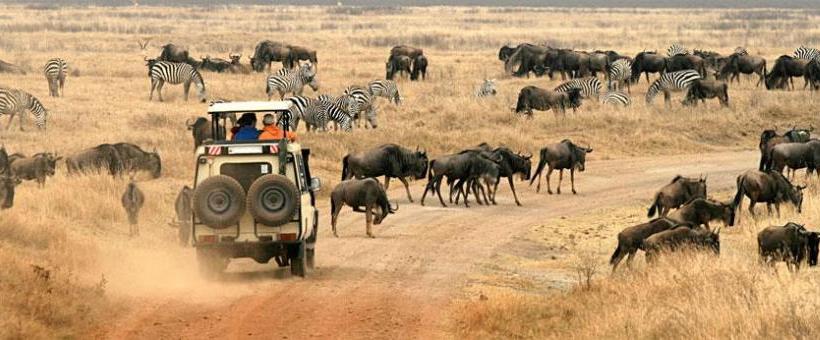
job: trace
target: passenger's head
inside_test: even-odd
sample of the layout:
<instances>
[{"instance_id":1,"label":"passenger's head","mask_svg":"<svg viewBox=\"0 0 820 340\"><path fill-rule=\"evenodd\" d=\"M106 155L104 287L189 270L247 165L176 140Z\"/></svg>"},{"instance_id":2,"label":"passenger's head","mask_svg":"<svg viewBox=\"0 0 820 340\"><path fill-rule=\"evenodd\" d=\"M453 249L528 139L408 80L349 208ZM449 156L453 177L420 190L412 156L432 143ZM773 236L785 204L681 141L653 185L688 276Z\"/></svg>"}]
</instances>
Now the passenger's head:
<instances>
[{"instance_id":1,"label":"passenger's head","mask_svg":"<svg viewBox=\"0 0 820 340\"><path fill-rule=\"evenodd\" d=\"M269 114L265 114L263 118L263 122L264 126L276 125L275 124L276 122L273 114L267 113Z\"/></svg>"},{"instance_id":2,"label":"passenger's head","mask_svg":"<svg viewBox=\"0 0 820 340\"><path fill-rule=\"evenodd\" d=\"M245 126L255 126L257 121L256 116L254 113L245 113L238 119L237 123L240 127Z\"/></svg>"}]
</instances>

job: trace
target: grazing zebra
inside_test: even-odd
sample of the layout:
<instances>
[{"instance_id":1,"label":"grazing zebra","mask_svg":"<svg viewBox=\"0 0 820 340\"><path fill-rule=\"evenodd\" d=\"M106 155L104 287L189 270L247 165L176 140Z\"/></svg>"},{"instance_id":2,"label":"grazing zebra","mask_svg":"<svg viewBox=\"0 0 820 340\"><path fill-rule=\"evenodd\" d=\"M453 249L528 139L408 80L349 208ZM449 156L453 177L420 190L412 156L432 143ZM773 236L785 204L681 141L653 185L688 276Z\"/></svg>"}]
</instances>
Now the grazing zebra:
<instances>
[{"instance_id":1,"label":"grazing zebra","mask_svg":"<svg viewBox=\"0 0 820 340\"><path fill-rule=\"evenodd\" d=\"M671 72L662 74L659 78L651 84L646 93L646 100L647 104L651 104L655 96L660 92L664 93L665 102L668 107L670 100L670 92L677 92L686 90L696 80L701 78L700 74L694 70L683 70L681 71Z\"/></svg>"},{"instance_id":2,"label":"grazing zebra","mask_svg":"<svg viewBox=\"0 0 820 340\"><path fill-rule=\"evenodd\" d=\"M600 98L600 102L603 104L617 105L624 106L630 106L631 102L630 96L622 92L616 91L609 91Z\"/></svg>"},{"instance_id":3,"label":"grazing zebra","mask_svg":"<svg viewBox=\"0 0 820 340\"><path fill-rule=\"evenodd\" d=\"M304 96L294 96L286 99L292 102L292 105L290 109L290 118L291 120L289 126L292 131L296 131L298 127L300 120L303 120L304 113L313 100L311 98Z\"/></svg>"},{"instance_id":4,"label":"grazing zebra","mask_svg":"<svg viewBox=\"0 0 820 340\"><path fill-rule=\"evenodd\" d=\"M352 116L351 112L357 111L357 102L347 95L343 95L338 97L334 97L330 95L324 94L318 97L318 101L330 104L327 108L327 112L328 118L334 122L337 130L341 126L342 129L347 132L351 131L352 127Z\"/></svg>"},{"instance_id":5,"label":"grazing zebra","mask_svg":"<svg viewBox=\"0 0 820 340\"><path fill-rule=\"evenodd\" d=\"M482 85L476 90L475 95L477 97L495 96L497 92L495 86L495 80L488 79L484 79Z\"/></svg>"},{"instance_id":6,"label":"grazing zebra","mask_svg":"<svg viewBox=\"0 0 820 340\"><path fill-rule=\"evenodd\" d=\"M396 105L401 105L401 96L396 82L392 80L374 80L369 83L368 86L369 91L372 97L383 97L388 99L388 101L393 103Z\"/></svg>"},{"instance_id":7,"label":"grazing zebra","mask_svg":"<svg viewBox=\"0 0 820 340\"><path fill-rule=\"evenodd\" d=\"M64 59L58 58L48 60L44 67L44 74L49 86L50 97L59 97L64 93L63 90L64 85L67 74L67 70L68 66Z\"/></svg>"},{"instance_id":8,"label":"grazing zebra","mask_svg":"<svg viewBox=\"0 0 820 340\"><path fill-rule=\"evenodd\" d=\"M294 70L281 69L276 74L272 74L267 77L266 84L266 91L269 101L276 90L280 95L280 99L283 99L285 94L292 93L297 96L301 96L305 85L309 85L314 91L318 91L319 87L318 81L313 64L307 63Z\"/></svg>"},{"instance_id":9,"label":"grazing zebra","mask_svg":"<svg viewBox=\"0 0 820 340\"><path fill-rule=\"evenodd\" d=\"M12 120L15 115L19 114L19 120L20 130L23 131L23 121L27 110L33 114L36 126L40 129L46 129L48 111L46 109L37 98L26 92L21 90L5 88L0 88L0 115L10 115L6 129L7 131L11 126Z\"/></svg>"},{"instance_id":10,"label":"grazing zebra","mask_svg":"<svg viewBox=\"0 0 820 340\"><path fill-rule=\"evenodd\" d=\"M200 101L204 103L206 100L206 92L204 80L199 72L192 66L186 63L180 63L164 61L157 61L150 65L149 75L151 80L151 90L149 96L149 101L152 100L154 91L157 91L160 103L163 101L161 90L165 82L172 84L183 84L185 102L187 101L191 83L194 83L197 88Z\"/></svg>"},{"instance_id":11,"label":"grazing zebra","mask_svg":"<svg viewBox=\"0 0 820 340\"><path fill-rule=\"evenodd\" d=\"M327 131L327 123L331 120L338 123L344 131L348 132L352 130L352 118L341 108L333 102L318 99L309 101L302 114L302 119L304 119L306 123L308 131L317 131L320 129L323 131Z\"/></svg>"},{"instance_id":12,"label":"grazing zebra","mask_svg":"<svg viewBox=\"0 0 820 340\"><path fill-rule=\"evenodd\" d=\"M629 80L632 78L632 62L627 59L618 59L610 63L608 75L608 89L610 90L617 89L622 90L623 86L626 85L628 92L631 93L630 82Z\"/></svg>"},{"instance_id":13,"label":"grazing zebra","mask_svg":"<svg viewBox=\"0 0 820 340\"><path fill-rule=\"evenodd\" d=\"M733 52L733 54L743 56L750 55L745 47L736 47Z\"/></svg>"},{"instance_id":14,"label":"grazing zebra","mask_svg":"<svg viewBox=\"0 0 820 340\"><path fill-rule=\"evenodd\" d=\"M357 109L353 112L351 112L353 117L357 120L357 127L360 127L362 118L366 118L365 129L369 126L373 128L377 128L376 111L375 104L369 90L358 86L350 86L344 90L344 95L349 95L356 103ZM365 113L363 117L361 114L361 111Z\"/></svg>"},{"instance_id":15,"label":"grazing zebra","mask_svg":"<svg viewBox=\"0 0 820 340\"><path fill-rule=\"evenodd\" d=\"M802 45L794 51L794 57L798 59L807 60L812 60L816 58L820 57L820 50Z\"/></svg>"},{"instance_id":16,"label":"grazing zebra","mask_svg":"<svg viewBox=\"0 0 820 340\"><path fill-rule=\"evenodd\" d=\"M689 55L690 53L688 49L685 46L677 44L672 44L667 50L667 55L670 57L680 54L681 55Z\"/></svg>"},{"instance_id":17,"label":"grazing zebra","mask_svg":"<svg viewBox=\"0 0 820 340\"><path fill-rule=\"evenodd\" d=\"M553 91L562 92L567 92L568 90L576 88L580 90L581 95L585 98L599 98L601 87L601 82L595 77L589 77L587 78L573 79L566 82L556 87Z\"/></svg>"}]
</instances>

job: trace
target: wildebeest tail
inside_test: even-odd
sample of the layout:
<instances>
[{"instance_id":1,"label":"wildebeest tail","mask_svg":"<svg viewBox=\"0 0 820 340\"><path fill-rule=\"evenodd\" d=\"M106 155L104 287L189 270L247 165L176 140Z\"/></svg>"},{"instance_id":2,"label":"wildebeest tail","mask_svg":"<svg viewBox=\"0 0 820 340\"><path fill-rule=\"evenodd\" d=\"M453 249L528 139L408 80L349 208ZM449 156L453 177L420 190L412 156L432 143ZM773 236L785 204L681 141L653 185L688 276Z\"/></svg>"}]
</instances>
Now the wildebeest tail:
<instances>
[{"instance_id":1,"label":"wildebeest tail","mask_svg":"<svg viewBox=\"0 0 820 340\"><path fill-rule=\"evenodd\" d=\"M659 198L659 194L657 194L656 193L655 198L652 204L648 210L648 214L647 216L648 218L652 218L655 214L658 209L659 211L659 201L658 203Z\"/></svg>"},{"instance_id":2,"label":"wildebeest tail","mask_svg":"<svg viewBox=\"0 0 820 340\"><path fill-rule=\"evenodd\" d=\"M535 179L539 178L547 162L547 151L546 149L542 149L540 153L540 157L539 162L537 169L535 173L531 178L530 181L530 185L534 184Z\"/></svg>"},{"instance_id":3,"label":"wildebeest tail","mask_svg":"<svg viewBox=\"0 0 820 340\"><path fill-rule=\"evenodd\" d=\"M609 261L610 265L614 265L616 260L620 255L621 253L621 249L620 244L616 246L616 248Z\"/></svg>"},{"instance_id":4,"label":"wildebeest tail","mask_svg":"<svg viewBox=\"0 0 820 340\"><path fill-rule=\"evenodd\" d=\"M349 155L347 155L343 157L342 164L342 170L341 179L342 181L346 179L347 179L349 170Z\"/></svg>"},{"instance_id":5,"label":"wildebeest tail","mask_svg":"<svg viewBox=\"0 0 820 340\"><path fill-rule=\"evenodd\" d=\"M745 193L744 187L745 185L745 177L742 175L737 178L737 192L732 202L733 202L734 207L737 208L740 204Z\"/></svg>"}]
</instances>

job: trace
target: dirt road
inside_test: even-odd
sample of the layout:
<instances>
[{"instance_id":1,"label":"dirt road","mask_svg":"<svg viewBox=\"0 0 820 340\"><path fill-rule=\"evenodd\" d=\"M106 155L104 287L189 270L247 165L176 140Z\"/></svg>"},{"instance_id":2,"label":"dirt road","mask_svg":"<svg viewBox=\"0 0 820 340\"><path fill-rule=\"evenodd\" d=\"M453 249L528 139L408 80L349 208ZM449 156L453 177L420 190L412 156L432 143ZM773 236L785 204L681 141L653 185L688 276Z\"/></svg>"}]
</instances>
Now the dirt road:
<instances>
[{"instance_id":1,"label":"dirt road","mask_svg":"<svg viewBox=\"0 0 820 340\"><path fill-rule=\"evenodd\" d=\"M317 253L317 268L306 279L294 278L282 270L248 261L233 262L224 280L211 286L190 288L198 293L159 297L135 295L133 311L96 331L94 335L113 339L140 338L160 339L247 338L281 339L330 338L342 339L359 338L422 339L451 338L448 311L451 300L462 296L467 276L499 250L516 246L516 237L528 231L533 225L547 223L550 219L584 213L590 210L648 201L654 191L677 174L691 175L708 174L710 192L732 188L736 174L757 165L757 153L749 151L686 156L587 162L587 172L576 175L578 195L571 195L568 175L565 179L563 194L548 196L543 188L541 194L519 181L517 186L523 207L516 207L506 183L500 187L498 206L481 206L440 208L437 199L427 198L427 207L408 203L402 187L395 182L389 195L400 202L400 212L388 217L383 225L374 228L377 239L365 238L364 217L359 214L343 213L340 222L340 238L333 238L329 230L329 217L324 207ZM423 183L417 183L411 188L416 200L420 199ZM212 294L203 290L211 290L214 297L205 301L191 297ZM222 297L224 291L243 291L240 295ZM553 177L553 188L557 182L557 172Z\"/></svg>"}]
</instances>

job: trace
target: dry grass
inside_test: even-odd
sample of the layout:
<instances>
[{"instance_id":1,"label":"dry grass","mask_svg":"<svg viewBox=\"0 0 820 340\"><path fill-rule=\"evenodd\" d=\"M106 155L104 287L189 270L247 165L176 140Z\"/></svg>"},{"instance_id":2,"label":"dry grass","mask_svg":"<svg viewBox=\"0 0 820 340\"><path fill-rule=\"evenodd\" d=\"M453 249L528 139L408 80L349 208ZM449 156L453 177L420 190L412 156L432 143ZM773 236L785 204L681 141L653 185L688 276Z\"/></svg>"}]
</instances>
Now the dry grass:
<instances>
[{"instance_id":1,"label":"dry grass","mask_svg":"<svg viewBox=\"0 0 820 340\"><path fill-rule=\"evenodd\" d=\"M779 11L587 9L389 8L254 7L217 6L198 8L30 8L3 6L0 16L0 58L31 70L27 76L0 75L0 85L25 89L39 97L51 111L48 132L1 132L0 142L13 152L55 151L64 155L105 142L127 141L158 150L163 160L163 178L139 183L148 195L141 240L129 242L118 198L126 181L100 176L69 178L59 174L44 190L29 182L20 186L13 210L0 212L0 254L4 269L0 282L1 313L0 337L55 337L76 332L123 295L176 294L174 288L204 283L188 272L158 292L151 290L156 279L190 266L190 261L168 262L168 258L191 256L175 247L173 231L164 226L172 215L172 203L178 189L191 180L191 142L183 121L206 111L203 104L182 101L180 86L165 86L166 103L147 102L148 80L136 39L153 37L150 54L158 54L158 45L171 42L188 46L193 55L227 56L230 51L250 55L255 42L267 38L316 47L320 61L319 76L323 93L337 93L350 84L360 84L383 77L386 52L394 43L422 46L431 61L429 81L416 83L399 81L405 104L398 108L381 101L379 129L303 136L303 144L314 149L313 169L331 188L339 175L339 158L348 152L387 142L424 146L435 156L485 141L534 152L545 143L570 138L596 147L591 159L752 148L762 127L815 123L819 103L807 92L768 92L754 88L747 80L731 88L732 109L719 109L715 103L696 109L648 107L643 103L644 81L633 89L634 107L617 110L590 102L566 119L554 119L551 112L537 113L534 121L525 121L509 113L520 87L532 84L552 88L559 83L542 78L512 79L504 76L496 54L501 44L529 41L581 49L615 49L631 55L645 49L662 49L672 42L726 52L741 44L771 60L801 44L816 45L820 30L815 11ZM674 274L683 277L694 270L683 266L620 278L587 293L509 300L536 311L545 302L566 306L566 324L577 328L587 320L601 320L579 308L615 295L621 285L647 284L636 299L651 299ZM264 74L226 75L205 73L209 97L244 100L264 98ZM692 302L709 298L734 286L696 280L732 273L755 273L756 267L740 259L704 264L705 276L688 278L683 283L705 285ZM63 98L48 98L46 83L38 69L53 56L65 57L72 69ZM551 317L509 333L466 328L466 334L560 336L571 330ZM808 282L799 281L773 300L779 316L767 319L771 326L793 327L792 312L786 306ZM478 100L471 96L483 77L498 78L499 96ZM614 321L587 334L606 334L603 329L611 326L613 334L651 335L648 328L624 328ZM728 330L681 329L672 327L670 335L719 335ZM492 302L476 308L466 323L472 325L483 314L498 318ZM32 264L52 271L51 279L40 283L33 275ZM764 281L751 283L761 294L779 281L767 275ZM739 325L750 324L766 310L753 305L755 315ZM669 319L666 309L656 310L636 308ZM108 282L102 295L96 293L103 274ZM748 329L768 334L765 323ZM714 307L722 313L731 304Z\"/></svg>"}]
</instances>

